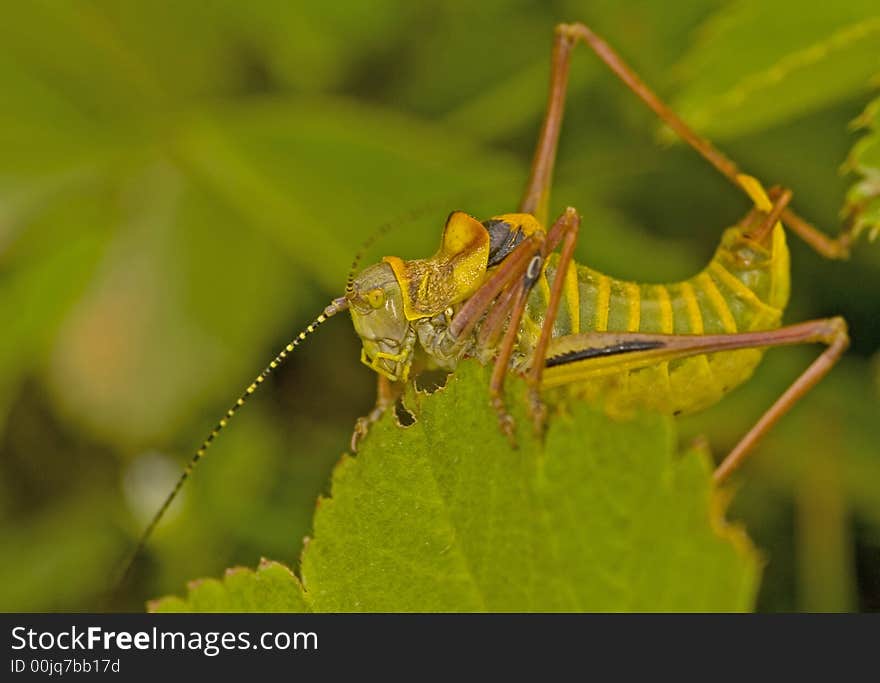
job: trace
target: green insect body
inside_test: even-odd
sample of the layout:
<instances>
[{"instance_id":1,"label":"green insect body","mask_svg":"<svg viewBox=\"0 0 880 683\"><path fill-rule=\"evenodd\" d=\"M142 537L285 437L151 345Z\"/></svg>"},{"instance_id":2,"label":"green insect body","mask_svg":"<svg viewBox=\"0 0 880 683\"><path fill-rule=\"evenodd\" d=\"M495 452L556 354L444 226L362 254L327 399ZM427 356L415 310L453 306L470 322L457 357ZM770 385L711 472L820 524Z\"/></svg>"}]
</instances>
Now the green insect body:
<instances>
[{"instance_id":1,"label":"green insect body","mask_svg":"<svg viewBox=\"0 0 880 683\"><path fill-rule=\"evenodd\" d=\"M576 354L584 348L584 334L596 332L647 333L674 335L730 334L779 328L789 294L789 254L782 225L775 226L768 247L754 241L739 227L729 227L708 266L691 279L676 283L650 284L619 280L573 261L568 269L543 373L542 389L601 402L612 414L625 414L638 407L675 415L704 409L750 377L763 355L763 349L752 348L657 361L641 358L629 362L626 354L609 354L608 363L590 352L580 361ZM372 266L355 279L348 299L355 328L363 342L362 360L373 369L395 383L409 377L412 367L440 367L453 371L461 359L474 355L491 361L496 348L481 348L478 341L483 320L465 337L450 335L450 323L462 306L455 288L447 287L443 297L429 283L450 257L441 250L435 258L416 261L393 260L394 268L385 263ZM552 254L531 291L519 328L510 365L516 371L529 367L545 318L552 284L557 276L558 255ZM452 215L446 227L465 224L475 233L489 225L519 238L542 229L534 218L526 214L505 214L481 224L459 212ZM433 291L431 306L417 298L425 291ZM488 268L475 284L482 284L491 272Z\"/></svg>"},{"instance_id":2,"label":"green insect body","mask_svg":"<svg viewBox=\"0 0 880 683\"><path fill-rule=\"evenodd\" d=\"M709 265L694 277L678 283L650 284L617 280L584 265L574 266L576 286L565 286L555 325L542 386L573 395L602 401L609 412L620 414L639 407L674 415L701 410L716 403L728 391L748 380L765 351L755 348L704 354L645 365L635 362L627 365L626 356L618 356L604 367L595 358L553 366L553 359L571 351L565 340L572 334L595 332L634 332L685 335L726 334L779 328L789 296L789 254L782 226L775 226L769 248L752 241L738 226L727 229ZM519 334L518 351L521 358L528 358L540 334L552 282L556 275L555 254L549 261L541 281L532 291Z\"/></svg>"}]
</instances>

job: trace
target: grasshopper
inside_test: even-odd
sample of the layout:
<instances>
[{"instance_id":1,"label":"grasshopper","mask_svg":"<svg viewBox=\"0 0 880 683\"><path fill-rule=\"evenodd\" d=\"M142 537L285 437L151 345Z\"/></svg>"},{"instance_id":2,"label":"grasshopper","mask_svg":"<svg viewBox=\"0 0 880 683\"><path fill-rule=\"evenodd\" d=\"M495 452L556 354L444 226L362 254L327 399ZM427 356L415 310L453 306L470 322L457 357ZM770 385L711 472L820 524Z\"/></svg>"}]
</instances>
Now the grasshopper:
<instances>
[{"instance_id":1,"label":"grasshopper","mask_svg":"<svg viewBox=\"0 0 880 683\"><path fill-rule=\"evenodd\" d=\"M525 375L530 388L530 411L539 430L546 419L545 399L551 395L602 400L611 413L644 408L673 416L705 409L750 377L768 347L820 343L827 347L762 416L719 465L713 479L722 484L773 425L833 367L850 343L845 322L840 316L781 327L790 287L785 225L825 258L847 258L852 240L850 231L830 238L796 214L790 206L792 190L780 187L765 188L679 118L598 35L583 23L557 25L553 45L549 97L526 188L517 212L503 214L481 221L459 210L448 215L438 252L427 259L405 260L392 255L356 274L357 258L343 293L277 355L236 401L200 446L138 542L125 574L188 477L235 413L279 365L322 323L346 309L362 342L361 360L378 374L377 407L356 425L352 448L377 418L396 402L409 378L430 367L453 371L461 360L472 356L494 364L488 392L503 431L512 438L513 422L505 408L503 386L510 371ZM548 224L548 204L573 47L584 42L660 119L752 201L754 207L735 225L726 230L710 263L697 276L672 284L645 284L615 279L572 260L581 218L571 207Z\"/></svg>"}]
</instances>

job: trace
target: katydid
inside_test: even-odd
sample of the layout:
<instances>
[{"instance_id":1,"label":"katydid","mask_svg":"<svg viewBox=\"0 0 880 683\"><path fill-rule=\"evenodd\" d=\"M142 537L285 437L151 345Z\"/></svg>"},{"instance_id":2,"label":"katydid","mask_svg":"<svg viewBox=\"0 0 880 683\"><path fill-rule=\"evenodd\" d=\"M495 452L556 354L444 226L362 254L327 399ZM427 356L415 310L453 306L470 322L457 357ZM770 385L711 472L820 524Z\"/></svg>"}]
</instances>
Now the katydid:
<instances>
[{"instance_id":1,"label":"katydid","mask_svg":"<svg viewBox=\"0 0 880 683\"><path fill-rule=\"evenodd\" d=\"M599 399L612 413L641 408L674 415L701 410L719 401L724 394L748 379L768 347L810 343L825 344L825 350L773 404L719 465L713 477L718 484L726 480L769 429L833 367L850 342L844 320L838 317L780 326L789 295L789 256L783 224L826 258L847 258L853 237L847 230L831 239L803 219L790 207L792 191L777 186L768 189L687 126L604 41L582 23L557 25L553 49L549 99L526 189L517 211L481 220L456 210L447 219L438 252L427 259L407 260L392 256L349 276L344 294L336 299L271 361L225 414L198 449L140 539L132 557L132 562L196 465L239 408L300 343L330 317L348 309L362 345L361 360L379 375L377 407L354 429L353 448L375 419L394 404L407 381L426 368L453 370L463 358L475 357L494 364L488 398L498 413L501 429L511 437L514 427L504 405L503 382L510 371L525 375L530 387L530 411L539 430L547 417L543 402L554 397ZM754 207L735 225L726 230L710 263L696 276L677 283L647 284L616 279L572 260L581 218L572 207L548 224L548 205L572 51L577 42L584 42L657 116L750 199Z\"/></svg>"}]
</instances>

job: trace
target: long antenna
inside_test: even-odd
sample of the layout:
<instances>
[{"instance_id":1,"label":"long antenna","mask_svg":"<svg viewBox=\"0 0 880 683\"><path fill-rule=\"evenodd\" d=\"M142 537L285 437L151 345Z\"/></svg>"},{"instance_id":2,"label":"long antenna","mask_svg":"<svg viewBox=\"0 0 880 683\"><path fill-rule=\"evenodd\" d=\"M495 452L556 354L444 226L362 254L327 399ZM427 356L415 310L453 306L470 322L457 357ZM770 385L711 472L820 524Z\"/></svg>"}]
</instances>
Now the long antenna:
<instances>
[{"instance_id":1,"label":"long antenna","mask_svg":"<svg viewBox=\"0 0 880 683\"><path fill-rule=\"evenodd\" d=\"M237 400L226 412L203 442L184 469L173 488L147 526L125 564L122 574L116 584L117 591L125 582L136 560L140 555L156 527L180 491L182 487L218 435L227 425L229 421L264 381L271 374L283 363L291 352L323 323L331 317L348 308L349 304L345 296L333 300L319 316L282 349L245 390Z\"/></svg>"}]
</instances>

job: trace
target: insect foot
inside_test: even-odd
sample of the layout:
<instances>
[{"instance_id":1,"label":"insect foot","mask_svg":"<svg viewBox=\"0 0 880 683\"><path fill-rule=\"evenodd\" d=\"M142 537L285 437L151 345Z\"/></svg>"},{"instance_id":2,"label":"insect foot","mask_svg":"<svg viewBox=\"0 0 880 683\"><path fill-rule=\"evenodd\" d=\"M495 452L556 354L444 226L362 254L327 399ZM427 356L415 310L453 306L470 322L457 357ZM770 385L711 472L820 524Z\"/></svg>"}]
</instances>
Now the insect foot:
<instances>
[{"instance_id":1,"label":"insect foot","mask_svg":"<svg viewBox=\"0 0 880 683\"><path fill-rule=\"evenodd\" d=\"M529 392L529 407L536 435L540 438L542 437L545 429L548 412L545 404L540 397L539 391L532 388Z\"/></svg>"},{"instance_id":2,"label":"insect foot","mask_svg":"<svg viewBox=\"0 0 880 683\"><path fill-rule=\"evenodd\" d=\"M360 443L369 431L370 422L368 417L359 417L355 424L350 443L350 449L353 454L357 453L358 447Z\"/></svg>"},{"instance_id":3,"label":"insect foot","mask_svg":"<svg viewBox=\"0 0 880 683\"><path fill-rule=\"evenodd\" d=\"M506 437L512 449L519 448L515 436L515 428L516 424L514 418L508 413L503 400L500 396L493 396L491 400L492 405L498 415L499 427L501 431Z\"/></svg>"},{"instance_id":4,"label":"insect foot","mask_svg":"<svg viewBox=\"0 0 880 683\"><path fill-rule=\"evenodd\" d=\"M350 448L353 454L357 453L359 445L366 436L373 424L381 418L385 409L383 406L377 406L369 415L360 417L356 420L350 443Z\"/></svg>"}]
</instances>

